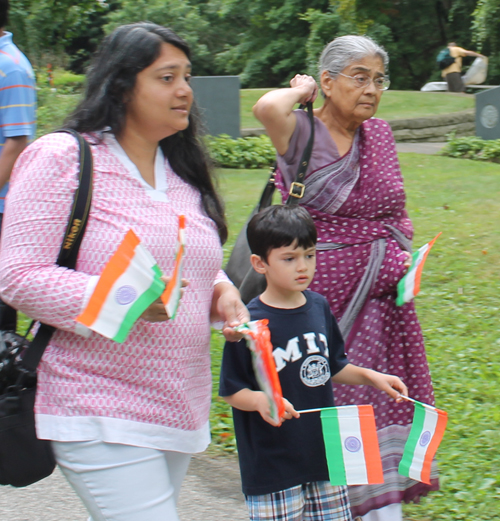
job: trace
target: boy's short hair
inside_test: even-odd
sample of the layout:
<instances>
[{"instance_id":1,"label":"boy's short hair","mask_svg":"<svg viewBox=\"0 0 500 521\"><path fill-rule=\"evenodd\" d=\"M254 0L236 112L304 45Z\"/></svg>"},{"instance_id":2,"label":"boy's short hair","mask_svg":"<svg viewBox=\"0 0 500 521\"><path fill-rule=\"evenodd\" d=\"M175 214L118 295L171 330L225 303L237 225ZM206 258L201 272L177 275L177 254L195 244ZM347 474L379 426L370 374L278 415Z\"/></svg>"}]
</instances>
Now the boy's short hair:
<instances>
[{"instance_id":1,"label":"boy's short hair","mask_svg":"<svg viewBox=\"0 0 500 521\"><path fill-rule=\"evenodd\" d=\"M6 26L8 22L9 1L10 0L0 0L0 28L2 28Z\"/></svg>"},{"instance_id":2,"label":"boy's short hair","mask_svg":"<svg viewBox=\"0 0 500 521\"><path fill-rule=\"evenodd\" d=\"M298 206L289 206L275 205L266 208L253 217L248 224L247 229L247 238L250 249L252 253L261 257L266 263L271 250L283 247L288 246L297 241L297 247L309 248L315 246L317 239L317 233L315 225L308 211L302 207Z\"/></svg>"}]
</instances>

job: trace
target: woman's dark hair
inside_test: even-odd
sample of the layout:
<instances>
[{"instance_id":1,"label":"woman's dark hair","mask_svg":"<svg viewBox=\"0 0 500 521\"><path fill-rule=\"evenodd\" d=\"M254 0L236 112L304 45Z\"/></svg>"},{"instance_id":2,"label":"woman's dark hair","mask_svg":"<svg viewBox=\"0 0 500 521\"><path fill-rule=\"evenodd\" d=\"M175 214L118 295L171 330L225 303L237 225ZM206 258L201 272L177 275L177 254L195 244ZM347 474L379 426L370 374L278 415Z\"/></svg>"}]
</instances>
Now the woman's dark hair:
<instances>
[{"instance_id":1,"label":"woman's dark hair","mask_svg":"<svg viewBox=\"0 0 500 521\"><path fill-rule=\"evenodd\" d=\"M6 26L8 22L9 2L9 0L0 0L0 28L2 28Z\"/></svg>"},{"instance_id":2,"label":"woman's dark hair","mask_svg":"<svg viewBox=\"0 0 500 521\"><path fill-rule=\"evenodd\" d=\"M190 50L186 42L169 29L149 22L140 22L119 27L104 39L91 64L87 74L84 98L75 110L66 120L65 126L81 132L94 132L109 128L117 137L123 131L126 119L126 100L134 90L137 74L153 63L161 53L161 43L167 43L179 48L190 60ZM216 192L211 170L211 162L203 144L198 135L200 125L195 104L193 102L188 128L160 141L160 147L176 174L201 193L202 205L206 213L216 223L221 243L227 240L227 227L222 203Z\"/></svg>"},{"instance_id":3,"label":"woman's dark hair","mask_svg":"<svg viewBox=\"0 0 500 521\"><path fill-rule=\"evenodd\" d=\"M310 248L316 244L317 240L317 232L314 222L307 210L299 206L286 206L277 205L269 207L254 215L248 224L247 229L247 239L251 252L261 257L267 263L268 256L272 249L275 249L290 245L296 241L296 247Z\"/></svg>"}]
</instances>

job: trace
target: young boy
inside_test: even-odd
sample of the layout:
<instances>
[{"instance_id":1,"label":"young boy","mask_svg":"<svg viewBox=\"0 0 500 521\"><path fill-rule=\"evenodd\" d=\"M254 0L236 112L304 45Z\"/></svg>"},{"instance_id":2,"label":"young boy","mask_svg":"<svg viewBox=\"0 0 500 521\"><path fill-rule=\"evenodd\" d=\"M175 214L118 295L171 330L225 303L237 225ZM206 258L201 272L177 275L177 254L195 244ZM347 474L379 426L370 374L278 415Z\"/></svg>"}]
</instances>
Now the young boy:
<instances>
[{"instance_id":1,"label":"young boy","mask_svg":"<svg viewBox=\"0 0 500 521\"><path fill-rule=\"evenodd\" d=\"M317 293L306 290L314 275L316 262L315 251L317 236L315 226L307 211L301 207L271 206L253 217L248 226L247 233L253 269L266 276L267 288L261 295L250 302L248 308L252 320L268 318L274 357L285 401L285 416L278 422L272 420L267 396L259 390L252 366L251 354L244 340L237 343L227 342L224 349L219 394L232 406L243 488L251 521L292 520L326 521L331 520L352 521L346 488L330 485L319 413L298 414L297 410L315 408L332 407L334 403L331 381L356 385L370 385L384 391L397 401L399 394L407 394L407 389L399 378L349 364L344 351L344 344L336 322L325 299Z\"/></svg>"}]
</instances>

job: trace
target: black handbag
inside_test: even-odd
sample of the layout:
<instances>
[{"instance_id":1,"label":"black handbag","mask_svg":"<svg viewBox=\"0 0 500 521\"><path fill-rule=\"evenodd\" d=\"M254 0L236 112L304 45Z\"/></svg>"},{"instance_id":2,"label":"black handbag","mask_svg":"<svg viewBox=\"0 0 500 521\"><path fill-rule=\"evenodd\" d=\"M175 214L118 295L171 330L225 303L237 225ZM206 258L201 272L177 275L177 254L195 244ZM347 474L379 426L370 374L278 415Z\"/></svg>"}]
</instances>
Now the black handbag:
<instances>
[{"instance_id":1,"label":"black handbag","mask_svg":"<svg viewBox=\"0 0 500 521\"><path fill-rule=\"evenodd\" d=\"M49 476L56 467L50 440L39 440L36 435L34 412L34 406L36 391L36 370L55 328L41 323L32 343L25 338L12 331L0 331L0 484L23 487ZM59 266L74 268L88 218L92 194L92 156L89 144L76 131L63 129L59 132L68 132L75 136L80 145L80 159L79 186L75 194L72 209L62 245L57 260Z\"/></svg>"},{"instance_id":2,"label":"black handbag","mask_svg":"<svg viewBox=\"0 0 500 521\"><path fill-rule=\"evenodd\" d=\"M226 274L239 289L242 301L246 304L265 290L266 286L265 276L256 272L252 267L250 261L251 252L247 241L246 232L248 223L255 214L272 204L272 200L275 189L275 180L277 165L275 164L257 205L254 209L238 236L225 269ZM286 205L296 205L304 195L305 189L304 180L311 155L314 142L314 120L312 103L308 102L307 109L311 130L310 137L302 155L295 181L291 184Z\"/></svg>"}]
</instances>

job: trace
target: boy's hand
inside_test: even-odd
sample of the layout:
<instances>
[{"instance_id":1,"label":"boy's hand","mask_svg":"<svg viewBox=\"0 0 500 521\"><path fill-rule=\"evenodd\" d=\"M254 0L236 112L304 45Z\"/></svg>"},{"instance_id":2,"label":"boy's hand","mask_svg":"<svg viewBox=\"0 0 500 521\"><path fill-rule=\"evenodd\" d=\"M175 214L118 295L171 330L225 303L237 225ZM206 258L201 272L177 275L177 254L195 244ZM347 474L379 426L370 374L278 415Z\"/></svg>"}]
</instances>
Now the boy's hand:
<instances>
[{"instance_id":1,"label":"boy's hand","mask_svg":"<svg viewBox=\"0 0 500 521\"><path fill-rule=\"evenodd\" d=\"M358 366L348 363L345 367L331 378L336 383L352 385L370 385L385 392L391 397L395 399L398 403L403 401L400 395L408 396L408 391L406 386L399 377L378 372L374 370Z\"/></svg>"},{"instance_id":2,"label":"boy's hand","mask_svg":"<svg viewBox=\"0 0 500 521\"><path fill-rule=\"evenodd\" d=\"M293 418L299 418L300 414L294 409L294 407L287 399L283 398L283 400L285 408L285 413L283 417L282 416L282 421L289 420Z\"/></svg>"},{"instance_id":3,"label":"boy's hand","mask_svg":"<svg viewBox=\"0 0 500 521\"><path fill-rule=\"evenodd\" d=\"M373 387L385 392L392 398L393 398L399 403L403 401L400 395L408 396L408 391L406 386L399 377L382 373L375 371L370 371L370 375L369 377L372 382Z\"/></svg>"},{"instance_id":4,"label":"boy's hand","mask_svg":"<svg viewBox=\"0 0 500 521\"><path fill-rule=\"evenodd\" d=\"M299 418L300 414L296 411L291 403L287 400L283 399L285 407L285 413L284 417L279 420L281 421L275 421L270 415L270 407L268 399L266 395L261 391L256 391L254 396L255 400L255 409L261 416L263 420L275 427L279 427L285 420L294 418Z\"/></svg>"}]
</instances>

